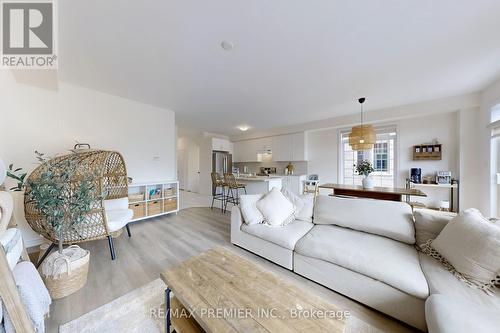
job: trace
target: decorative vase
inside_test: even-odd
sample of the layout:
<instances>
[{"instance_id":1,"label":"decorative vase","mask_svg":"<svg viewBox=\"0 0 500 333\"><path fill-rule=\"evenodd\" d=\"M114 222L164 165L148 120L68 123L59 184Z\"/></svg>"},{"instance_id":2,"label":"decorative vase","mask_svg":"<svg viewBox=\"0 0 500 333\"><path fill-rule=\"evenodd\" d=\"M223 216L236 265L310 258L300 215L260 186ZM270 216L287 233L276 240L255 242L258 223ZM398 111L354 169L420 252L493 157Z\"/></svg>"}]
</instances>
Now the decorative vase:
<instances>
[{"instance_id":1,"label":"decorative vase","mask_svg":"<svg viewBox=\"0 0 500 333\"><path fill-rule=\"evenodd\" d=\"M374 188L374 180L369 176L371 175L368 175L363 178L362 183L364 189L370 189Z\"/></svg>"}]
</instances>

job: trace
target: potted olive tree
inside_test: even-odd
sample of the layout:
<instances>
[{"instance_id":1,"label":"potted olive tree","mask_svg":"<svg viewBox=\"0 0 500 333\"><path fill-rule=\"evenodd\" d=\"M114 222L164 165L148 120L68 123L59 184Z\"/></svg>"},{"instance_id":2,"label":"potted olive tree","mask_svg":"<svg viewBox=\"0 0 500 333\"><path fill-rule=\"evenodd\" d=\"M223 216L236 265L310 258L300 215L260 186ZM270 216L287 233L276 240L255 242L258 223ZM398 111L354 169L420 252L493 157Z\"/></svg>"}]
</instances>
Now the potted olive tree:
<instances>
[{"instance_id":1,"label":"potted olive tree","mask_svg":"<svg viewBox=\"0 0 500 333\"><path fill-rule=\"evenodd\" d=\"M41 169L38 177L26 181L26 195L28 204L33 204L54 230L58 243L58 251L50 254L42 264L41 269L42 276L53 298L60 298L68 295L83 287L87 280L89 257L89 252L75 245L63 248L64 233L70 228L85 221L95 202L101 198L96 194L95 175L78 173L79 156L76 152L70 158L62 160L45 158L44 154L35 151Z\"/></svg>"},{"instance_id":2,"label":"potted olive tree","mask_svg":"<svg viewBox=\"0 0 500 333\"><path fill-rule=\"evenodd\" d=\"M370 175L370 174L375 171L370 161L366 160L362 161L356 165L354 165L356 168L357 173L364 176L363 181L362 179L363 188L367 189L371 189L374 188L374 182Z\"/></svg>"}]
</instances>

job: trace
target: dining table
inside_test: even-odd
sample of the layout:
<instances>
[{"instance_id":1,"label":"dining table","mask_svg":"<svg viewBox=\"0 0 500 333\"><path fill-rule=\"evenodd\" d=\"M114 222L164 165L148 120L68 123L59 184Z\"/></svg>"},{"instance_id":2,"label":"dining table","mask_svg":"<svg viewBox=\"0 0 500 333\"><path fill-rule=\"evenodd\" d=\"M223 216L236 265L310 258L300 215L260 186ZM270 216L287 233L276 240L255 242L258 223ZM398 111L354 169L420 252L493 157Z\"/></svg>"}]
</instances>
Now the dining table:
<instances>
[{"instance_id":1,"label":"dining table","mask_svg":"<svg viewBox=\"0 0 500 333\"><path fill-rule=\"evenodd\" d=\"M427 195L419 189L413 189L390 187L384 187L362 188L364 186L344 184L327 183L319 185L320 189L332 189L330 196L342 196L366 198L393 201L404 201L403 197L410 196L426 197Z\"/></svg>"}]
</instances>

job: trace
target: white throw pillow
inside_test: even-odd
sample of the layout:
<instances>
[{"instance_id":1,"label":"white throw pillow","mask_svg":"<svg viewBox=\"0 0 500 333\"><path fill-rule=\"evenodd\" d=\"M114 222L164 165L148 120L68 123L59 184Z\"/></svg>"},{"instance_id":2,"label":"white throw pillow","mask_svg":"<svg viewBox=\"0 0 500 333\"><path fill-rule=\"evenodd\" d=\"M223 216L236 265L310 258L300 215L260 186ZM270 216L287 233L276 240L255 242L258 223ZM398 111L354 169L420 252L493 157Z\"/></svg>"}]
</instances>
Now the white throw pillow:
<instances>
[{"instance_id":1,"label":"white throw pillow","mask_svg":"<svg viewBox=\"0 0 500 333\"><path fill-rule=\"evenodd\" d=\"M274 187L270 192L257 202L257 207L260 211L264 217L264 222L271 226L283 226L294 220L294 205L282 194L278 188Z\"/></svg>"},{"instance_id":2,"label":"white throw pillow","mask_svg":"<svg viewBox=\"0 0 500 333\"><path fill-rule=\"evenodd\" d=\"M264 217L255 204L264 196L261 194L255 194L251 195L240 195L240 208L243 218L244 222L248 225L258 224L263 222Z\"/></svg>"},{"instance_id":3,"label":"white throw pillow","mask_svg":"<svg viewBox=\"0 0 500 333\"><path fill-rule=\"evenodd\" d=\"M304 207L304 203L301 197L300 197L287 188L285 186L281 191L284 196L294 205L294 214L297 216L302 208Z\"/></svg>"},{"instance_id":4,"label":"white throw pillow","mask_svg":"<svg viewBox=\"0 0 500 333\"><path fill-rule=\"evenodd\" d=\"M431 246L452 265L454 269L469 279L478 283L489 284L496 278L500 271L500 227L497 223L493 223L488 220L476 209L468 209L461 213L446 225L442 231L434 241L432 241Z\"/></svg>"},{"instance_id":5,"label":"white throw pillow","mask_svg":"<svg viewBox=\"0 0 500 333\"><path fill-rule=\"evenodd\" d=\"M421 246L431 239L435 239L440 233L447 224L457 215L456 213L437 211L426 209L415 209L414 212L416 235L416 245Z\"/></svg>"}]
</instances>

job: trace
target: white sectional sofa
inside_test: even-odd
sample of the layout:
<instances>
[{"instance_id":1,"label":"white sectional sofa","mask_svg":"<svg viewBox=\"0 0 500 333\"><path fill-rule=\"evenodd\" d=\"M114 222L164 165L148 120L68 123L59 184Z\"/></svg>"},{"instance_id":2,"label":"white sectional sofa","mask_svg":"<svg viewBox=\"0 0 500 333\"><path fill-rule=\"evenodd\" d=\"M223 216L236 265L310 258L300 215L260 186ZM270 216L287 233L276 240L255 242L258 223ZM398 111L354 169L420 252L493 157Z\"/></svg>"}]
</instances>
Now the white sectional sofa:
<instances>
[{"instance_id":1,"label":"white sectional sofa","mask_svg":"<svg viewBox=\"0 0 500 333\"><path fill-rule=\"evenodd\" d=\"M385 201L318 196L314 210L314 223L295 221L284 227L276 228L263 224L245 225L238 207L233 207L231 219L231 242L325 286L424 331L450 333L465 332L497 332L500 328L500 295L490 296L476 289L472 289L458 280L437 261L417 251L415 246L416 238L415 224L411 208L406 203ZM447 224L438 218L428 222L433 224L430 229L442 228Z\"/></svg>"}]
</instances>

